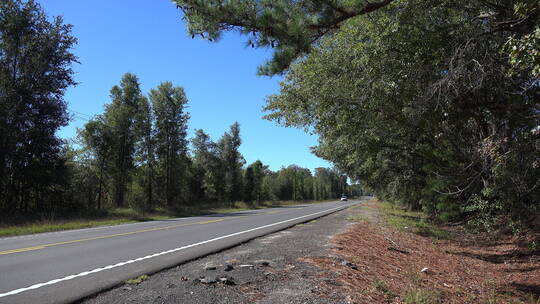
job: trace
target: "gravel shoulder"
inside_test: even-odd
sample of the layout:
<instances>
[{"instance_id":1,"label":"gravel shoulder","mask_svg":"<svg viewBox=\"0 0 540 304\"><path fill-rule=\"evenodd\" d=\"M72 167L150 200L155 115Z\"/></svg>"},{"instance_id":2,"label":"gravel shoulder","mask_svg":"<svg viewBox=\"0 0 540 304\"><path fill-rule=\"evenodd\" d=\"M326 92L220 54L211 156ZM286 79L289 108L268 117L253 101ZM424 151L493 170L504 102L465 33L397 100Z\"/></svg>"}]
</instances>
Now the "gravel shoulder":
<instances>
[{"instance_id":1,"label":"gravel shoulder","mask_svg":"<svg viewBox=\"0 0 540 304\"><path fill-rule=\"evenodd\" d=\"M331 270L323 270L308 262L311 258L322 258L331 259L338 263L348 264L332 253L330 239L347 230L351 222L347 220L350 210L346 209L327 216L282 231L258 238L237 246L154 274L147 277L143 277L78 302L87 304L110 303L351 303L350 298L342 292L339 274Z\"/></svg>"}]
</instances>

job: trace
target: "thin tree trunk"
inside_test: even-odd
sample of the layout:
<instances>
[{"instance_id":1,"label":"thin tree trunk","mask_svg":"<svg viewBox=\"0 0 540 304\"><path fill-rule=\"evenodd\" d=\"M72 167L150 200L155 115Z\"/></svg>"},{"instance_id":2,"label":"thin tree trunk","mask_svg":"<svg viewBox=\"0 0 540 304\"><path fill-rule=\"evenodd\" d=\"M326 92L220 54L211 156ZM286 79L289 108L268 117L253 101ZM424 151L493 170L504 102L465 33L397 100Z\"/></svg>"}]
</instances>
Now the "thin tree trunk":
<instances>
[{"instance_id":1,"label":"thin tree trunk","mask_svg":"<svg viewBox=\"0 0 540 304\"><path fill-rule=\"evenodd\" d=\"M103 175L105 160L106 159L102 158L100 166L99 184L98 189L98 195L97 208L98 210L101 209L102 192L103 184Z\"/></svg>"}]
</instances>

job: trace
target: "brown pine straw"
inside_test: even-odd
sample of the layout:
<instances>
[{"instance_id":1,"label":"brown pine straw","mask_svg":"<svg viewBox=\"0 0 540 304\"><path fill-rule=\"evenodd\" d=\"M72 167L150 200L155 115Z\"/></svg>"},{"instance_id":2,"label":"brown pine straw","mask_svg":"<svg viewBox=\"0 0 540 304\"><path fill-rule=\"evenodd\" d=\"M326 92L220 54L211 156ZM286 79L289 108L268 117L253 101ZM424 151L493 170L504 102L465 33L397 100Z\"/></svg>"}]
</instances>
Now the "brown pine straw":
<instances>
[{"instance_id":1,"label":"brown pine straw","mask_svg":"<svg viewBox=\"0 0 540 304\"><path fill-rule=\"evenodd\" d=\"M333 238L333 253L340 258L308 257L301 259L324 269L338 273L344 292L348 293L353 303L404 303L408 293L420 290L430 295L431 303L515 303L540 304L540 256L523 247L518 247L512 237L502 237L495 241L485 241L483 235L475 235L473 240L472 235L462 234L454 240L438 241L411 233L397 231L379 224L363 222L351 226L349 230ZM340 259L356 264L357 270L339 262ZM371 210L378 208L377 203L370 202ZM329 285L327 288L334 289L339 287ZM425 267L428 271L422 272Z\"/></svg>"}]
</instances>

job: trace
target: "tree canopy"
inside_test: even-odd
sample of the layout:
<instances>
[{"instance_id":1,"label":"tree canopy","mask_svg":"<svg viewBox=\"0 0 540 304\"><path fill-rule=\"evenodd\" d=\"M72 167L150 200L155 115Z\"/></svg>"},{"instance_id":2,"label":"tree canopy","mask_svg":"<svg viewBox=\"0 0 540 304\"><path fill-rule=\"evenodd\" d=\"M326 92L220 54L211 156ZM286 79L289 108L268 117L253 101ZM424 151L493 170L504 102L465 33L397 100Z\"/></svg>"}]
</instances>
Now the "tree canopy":
<instances>
[{"instance_id":1,"label":"tree canopy","mask_svg":"<svg viewBox=\"0 0 540 304\"><path fill-rule=\"evenodd\" d=\"M341 1L337 0L283 1L177 1L177 5L184 13L189 33L215 41L224 31L237 30L248 37L248 46L274 48L274 56L258 71L264 75L285 74L280 93L268 98L266 118L288 126L300 127L320 135L320 144L313 150L317 155L329 160L351 176L359 179L381 198L447 218L476 214L485 225L502 215L523 223L540 209L539 155L540 118L540 51L538 47L540 28L540 2L532 0L473 1L451 0Z\"/></svg>"},{"instance_id":2,"label":"tree canopy","mask_svg":"<svg viewBox=\"0 0 540 304\"><path fill-rule=\"evenodd\" d=\"M398 1L364 18L349 20L337 33L324 39L307 57L292 65L282 84L280 93L269 97L266 109L271 112L266 117L286 125L305 128L320 135L320 144L315 150L316 154L331 161L351 176L360 179L381 198L445 217L473 214L492 220L499 215L509 215L517 221L528 221L532 214L538 214L540 197L539 167L540 143L540 88L534 60L523 54L506 52L509 42L520 37L526 40L538 27L538 5L520 22L520 29L505 25L517 15L513 1L502 1L497 5L480 1L466 4L462 1Z\"/></svg>"},{"instance_id":3,"label":"tree canopy","mask_svg":"<svg viewBox=\"0 0 540 304\"><path fill-rule=\"evenodd\" d=\"M76 41L71 32L71 26L64 24L62 18L58 17L49 20L39 5L35 1L8 0L0 2L0 208L13 212L20 210L40 209L44 210L58 208L56 201L61 201L60 190L64 181L64 165L62 153L62 140L56 136L56 131L67 124L69 119L64 93L69 86L74 85L72 64L78 61L71 51Z\"/></svg>"},{"instance_id":4,"label":"tree canopy","mask_svg":"<svg viewBox=\"0 0 540 304\"><path fill-rule=\"evenodd\" d=\"M188 25L188 31L194 38L197 34L208 40L218 40L224 31L237 30L248 37L247 44L252 47L274 47L274 57L259 68L259 74L270 75L283 73L293 61L310 52L312 46L317 45L321 38L339 29L343 22L354 17L370 13L388 5L395 0L368 1L364 0L303 0L299 1L287 0L236 0L232 1L214 0L174 0L177 5L183 12Z\"/></svg>"}]
</instances>

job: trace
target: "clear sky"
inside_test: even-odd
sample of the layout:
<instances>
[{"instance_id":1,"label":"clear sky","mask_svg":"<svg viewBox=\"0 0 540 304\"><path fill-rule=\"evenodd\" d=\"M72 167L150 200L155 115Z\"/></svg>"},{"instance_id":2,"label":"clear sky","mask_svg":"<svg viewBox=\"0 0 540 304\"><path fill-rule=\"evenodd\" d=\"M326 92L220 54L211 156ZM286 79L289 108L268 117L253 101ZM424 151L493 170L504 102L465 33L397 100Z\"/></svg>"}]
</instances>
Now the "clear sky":
<instances>
[{"instance_id":1,"label":"clear sky","mask_svg":"<svg viewBox=\"0 0 540 304\"><path fill-rule=\"evenodd\" d=\"M102 113L105 104L109 102L109 89L118 82L125 72L135 73L139 77L144 94L163 81L172 81L175 85L184 87L189 101L190 123L190 138L194 129L202 128L216 141L235 120L241 124L242 145L241 151L248 163L259 159L273 170L293 163L311 169L322 166L329 167L329 163L312 155L309 148L317 143L316 137L307 134L301 130L282 127L262 119L265 96L278 92L279 77L268 78L256 75L257 66L270 57L272 51L253 49L245 46L245 39L236 33L227 34L217 44L188 36L180 12L169 0L37 0L49 16L63 15L65 22L74 25L73 33L79 40L74 52L81 63L74 66L75 78L79 85L68 90L66 95L70 111L75 117L68 127L61 130L60 136L64 138L74 137L77 129L85 123L85 118Z\"/></svg>"}]
</instances>

